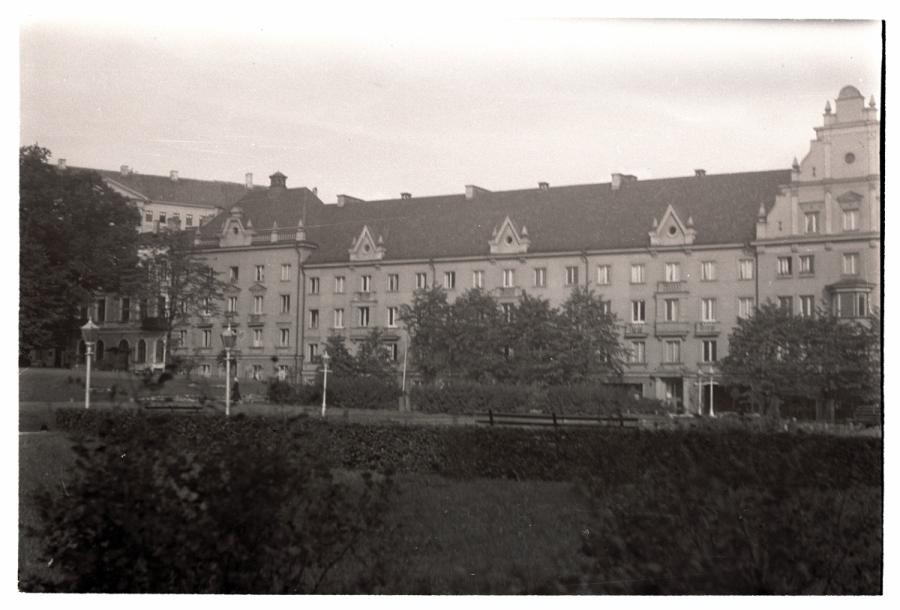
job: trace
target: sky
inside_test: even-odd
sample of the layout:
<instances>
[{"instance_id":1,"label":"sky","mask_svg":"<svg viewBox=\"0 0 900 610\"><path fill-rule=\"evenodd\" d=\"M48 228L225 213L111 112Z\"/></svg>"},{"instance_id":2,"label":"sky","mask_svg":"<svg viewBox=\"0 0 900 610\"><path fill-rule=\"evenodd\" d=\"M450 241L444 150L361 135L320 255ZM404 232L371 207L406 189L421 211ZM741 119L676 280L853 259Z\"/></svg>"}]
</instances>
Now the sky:
<instances>
[{"instance_id":1,"label":"sky","mask_svg":"<svg viewBox=\"0 0 900 610\"><path fill-rule=\"evenodd\" d=\"M288 175L288 186L316 187L323 201L332 203L339 192L367 199L462 192L467 183L493 190L535 188L540 180L555 185L606 182L614 171L647 179L691 174L696 167L715 173L785 168L806 153L827 101L848 83L880 102L881 25L875 22L733 21L614 21L591 19L493 19L449 22L281 23L277 20L198 24L179 20L79 21L44 18L25 22L20 29L20 145L38 143L73 165L115 170L125 164L143 173L243 182L247 171L262 185L276 169Z\"/></svg>"}]
</instances>

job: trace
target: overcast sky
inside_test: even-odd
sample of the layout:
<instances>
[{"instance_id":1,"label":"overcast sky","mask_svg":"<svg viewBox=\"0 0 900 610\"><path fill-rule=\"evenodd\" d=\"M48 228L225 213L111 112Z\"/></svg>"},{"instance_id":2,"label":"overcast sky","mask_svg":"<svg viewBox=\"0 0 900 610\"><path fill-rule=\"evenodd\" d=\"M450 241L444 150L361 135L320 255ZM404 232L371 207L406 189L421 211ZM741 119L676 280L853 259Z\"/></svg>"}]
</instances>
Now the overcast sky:
<instances>
[{"instance_id":1,"label":"overcast sky","mask_svg":"<svg viewBox=\"0 0 900 610\"><path fill-rule=\"evenodd\" d=\"M468 183L494 190L535 187L540 180L555 185L606 182L612 172L634 173L641 179L691 174L696 167L715 173L786 168L806 152L827 101L848 83L880 102L880 23L822 22L679 22L568 20L471 21L437 27L406 23L327 27L311 23L284 25L273 19L270 26L205 27L117 24L87 26L37 20L21 28L21 144L39 143L72 165L114 169L125 163L142 173L165 174L175 168L184 177L241 181L247 171L262 185L276 169L288 175L288 186L315 186L326 203L342 192L366 199L461 192Z\"/></svg>"}]
</instances>

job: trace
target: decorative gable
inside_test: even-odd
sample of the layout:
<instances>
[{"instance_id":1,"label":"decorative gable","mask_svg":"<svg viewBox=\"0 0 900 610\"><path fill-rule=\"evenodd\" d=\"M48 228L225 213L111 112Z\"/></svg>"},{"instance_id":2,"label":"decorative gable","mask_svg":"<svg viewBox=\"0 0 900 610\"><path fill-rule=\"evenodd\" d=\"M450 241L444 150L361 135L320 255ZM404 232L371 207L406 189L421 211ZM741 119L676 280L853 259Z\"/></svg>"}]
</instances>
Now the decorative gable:
<instances>
[{"instance_id":1,"label":"decorative gable","mask_svg":"<svg viewBox=\"0 0 900 610\"><path fill-rule=\"evenodd\" d=\"M252 225L248 218L245 225L243 209L238 205L231 207L230 215L223 224L222 232L220 236L220 247L252 245Z\"/></svg>"},{"instance_id":2,"label":"decorative gable","mask_svg":"<svg viewBox=\"0 0 900 610\"><path fill-rule=\"evenodd\" d=\"M252 294L256 295L263 294L268 290L265 285L259 282L256 282L247 289Z\"/></svg>"},{"instance_id":3,"label":"decorative gable","mask_svg":"<svg viewBox=\"0 0 900 610\"><path fill-rule=\"evenodd\" d=\"M508 215L498 229L494 228L489 244L491 254L522 254L527 253L530 242L528 235L527 227L523 225L521 231L518 231Z\"/></svg>"},{"instance_id":4,"label":"decorative gable","mask_svg":"<svg viewBox=\"0 0 900 610\"><path fill-rule=\"evenodd\" d=\"M859 208L864 198L862 195L853 191L849 191L842 194L835 199L840 205L842 209L852 209Z\"/></svg>"},{"instance_id":5,"label":"decorative gable","mask_svg":"<svg viewBox=\"0 0 900 610\"><path fill-rule=\"evenodd\" d=\"M348 250L350 261L370 261L383 259L385 252L383 237L379 235L377 242L373 237L372 233L366 224L364 225L360 235L352 241L350 250Z\"/></svg>"},{"instance_id":6,"label":"decorative gable","mask_svg":"<svg viewBox=\"0 0 900 610\"><path fill-rule=\"evenodd\" d=\"M669 205L664 214L661 221L658 222L656 218L653 219L653 230L649 231L650 242L651 246L668 246L689 245L693 244L696 235L696 231L693 227L693 218L689 216L686 223L683 223L671 205Z\"/></svg>"}]
</instances>

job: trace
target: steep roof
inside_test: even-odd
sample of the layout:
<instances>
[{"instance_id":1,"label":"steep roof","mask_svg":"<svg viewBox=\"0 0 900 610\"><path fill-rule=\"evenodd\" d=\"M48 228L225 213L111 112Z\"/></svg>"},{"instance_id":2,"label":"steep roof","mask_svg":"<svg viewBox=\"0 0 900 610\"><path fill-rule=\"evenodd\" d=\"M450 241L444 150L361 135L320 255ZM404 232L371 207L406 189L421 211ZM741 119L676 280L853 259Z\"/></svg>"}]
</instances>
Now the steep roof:
<instances>
[{"instance_id":1,"label":"steep roof","mask_svg":"<svg viewBox=\"0 0 900 610\"><path fill-rule=\"evenodd\" d=\"M105 179L125 187L150 201L176 203L208 207L223 206L230 206L248 193L246 186L241 183L183 178L172 180L170 176L163 176L134 173L133 171L124 176L120 171L93 169ZM70 168L77 171L91 168Z\"/></svg>"},{"instance_id":2,"label":"steep roof","mask_svg":"<svg viewBox=\"0 0 900 610\"><path fill-rule=\"evenodd\" d=\"M693 245L748 242L754 238L759 205L771 209L780 186L790 183L790 170L767 171L686 177L628 182L615 191L609 183L479 193L470 201L462 194L373 201L349 201L343 206L325 205L307 188L252 191L238 202L256 230L269 229L275 221L282 228L295 226L304 215L308 239L318 244L308 263L347 262L350 245L366 224L376 238L384 237L385 260L487 255L492 232L508 215L517 227L527 226L531 242L528 253L613 249L648 246L654 218L659 221L670 204L684 223L691 216L697 234ZM228 214L221 214L200 229L201 234L215 236Z\"/></svg>"}]
</instances>

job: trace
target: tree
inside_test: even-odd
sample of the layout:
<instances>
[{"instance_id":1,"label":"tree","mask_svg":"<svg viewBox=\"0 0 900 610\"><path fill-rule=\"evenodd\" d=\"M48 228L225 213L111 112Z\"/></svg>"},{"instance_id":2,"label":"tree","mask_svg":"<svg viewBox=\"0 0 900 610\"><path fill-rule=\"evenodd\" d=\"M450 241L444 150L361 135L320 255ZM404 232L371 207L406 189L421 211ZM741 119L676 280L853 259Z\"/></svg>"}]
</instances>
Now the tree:
<instances>
[{"instance_id":1,"label":"tree","mask_svg":"<svg viewBox=\"0 0 900 610\"><path fill-rule=\"evenodd\" d=\"M451 308L447 301L446 291L440 287L415 291L412 304L404 304L401 308L399 318L406 328L411 340L410 347L415 364L424 381L433 382L442 372L446 371L451 358L451 345L448 339L448 332Z\"/></svg>"},{"instance_id":2,"label":"tree","mask_svg":"<svg viewBox=\"0 0 900 610\"><path fill-rule=\"evenodd\" d=\"M140 221L139 214L123 198L108 187L97 173L71 170L61 171L49 164L50 151L35 145L20 148L20 279L19 354L26 355L34 349L65 348L77 334L82 319L78 310L90 303L96 293L117 291L125 274L135 266L137 251L137 227Z\"/></svg>"},{"instance_id":3,"label":"tree","mask_svg":"<svg viewBox=\"0 0 900 610\"><path fill-rule=\"evenodd\" d=\"M563 363L564 376L563 381L567 383L594 380L605 381L622 376L624 350L620 343L616 325L616 316L608 312L608 308L600 295L595 295L591 289L584 287L576 287L561 308L560 322L566 348L559 353Z\"/></svg>"},{"instance_id":4,"label":"tree","mask_svg":"<svg viewBox=\"0 0 900 610\"><path fill-rule=\"evenodd\" d=\"M396 372L389 352L383 343L384 331L379 328L373 328L359 344L354 359L357 371L360 376L373 377L385 381L396 382Z\"/></svg>"},{"instance_id":5,"label":"tree","mask_svg":"<svg viewBox=\"0 0 900 610\"><path fill-rule=\"evenodd\" d=\"M553 308L547 300L531 296L526 293L522 295L512 314L511 319L505 326L506 345L509 349L509 365L506 374L508 381L526 384L558 385L570 376L566 370L564 353L570 348L563 324L559 309Z\"/></svg>"},{"instance_id":6,"label":"tree","mask_svg":"<svg viewBox=\"0 0 900 610\"><path fill-rule=\"evenodd\" d=\"M331 334L326 340L326 345L325 349L330 357L330 370L336 373L346 376L354 376L357 372L356 364L353 357L347 349L345 340L340 334Z\"/></svg>"},{"instance_id":7,"label":"tree","mask_svg":"<svg viewBox=\"0 0 900 610\"><path fill-rule=\"evenodd\" d=\"M502 350L504 343L504 323L503 316L495 300L480 289L470 289L458 297L451 305L447 321L448 327L446 334L449 355L448 372L457 377L473 381L489 381L495 379L501 374L500 368L506 364Z\"/></svg>"}]
</instances>

